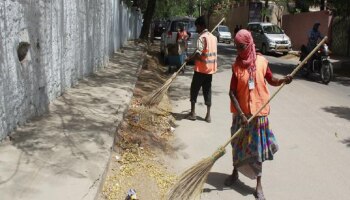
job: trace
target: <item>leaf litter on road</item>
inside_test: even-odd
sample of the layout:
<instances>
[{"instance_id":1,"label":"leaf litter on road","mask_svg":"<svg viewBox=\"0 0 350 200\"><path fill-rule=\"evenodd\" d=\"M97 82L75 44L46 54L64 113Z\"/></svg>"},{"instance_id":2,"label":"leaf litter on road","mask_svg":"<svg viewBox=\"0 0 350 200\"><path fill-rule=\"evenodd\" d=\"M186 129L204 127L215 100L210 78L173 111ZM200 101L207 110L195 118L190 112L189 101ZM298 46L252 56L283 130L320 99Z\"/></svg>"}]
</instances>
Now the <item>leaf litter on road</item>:
<instances>
[{"instance_id":1,"label":"leaf litter on road","mask_svg":"<svg viewBox=\"0 0 350 200\"><path fill-rule=\"evenodd\" d=\"M129 189L135 189L139 199L161 199L165 198L166 193L176 180L176 175L168 171L164 162L159 159L159 154L172 151L172 147L168 143L172 136L174 130L171 125L174 124L174 119L171 114L171 107L169 99L165 96L159 105L155 107L144 107L141 103L141 97L155 89L165 81L167 77L164 72L164 67L160 65L157 57L159 49L153 45L149 49L137 83L134 92L134 96L129 106L129 109L116 135L116 139L115 150L112 154L112 158L108 170L100 199L117 200L124 200Z\"/></svg>"}]
</instances>

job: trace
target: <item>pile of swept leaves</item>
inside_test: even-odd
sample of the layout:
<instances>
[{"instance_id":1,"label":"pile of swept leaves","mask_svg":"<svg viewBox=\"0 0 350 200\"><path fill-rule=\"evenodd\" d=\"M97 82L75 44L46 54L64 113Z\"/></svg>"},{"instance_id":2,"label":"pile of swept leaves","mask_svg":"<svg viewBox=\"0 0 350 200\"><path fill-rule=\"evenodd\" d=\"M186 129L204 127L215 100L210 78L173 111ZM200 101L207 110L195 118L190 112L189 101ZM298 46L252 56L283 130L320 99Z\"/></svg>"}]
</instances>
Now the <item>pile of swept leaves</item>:
<instances>
[{"instance_id":1,"label":"pile of swept leaves","mask_svg":"<svg viewBox=\"0 0 350 200\"><path fill-rule=\"evenodd\" d=\"M126 194L129 189L136 189L138 199L163 199L166 193L176 180L175 174L169 173L159 154L170 151L172 149L168 144L169 139L171 139L174 125L174 119L171 114L171 105L166 95L158 106L149 108L141 105L141 97L149 93L164 82L166 78L155 54L151 52L147 55L134 92L134 97L129 105L129 109L117 133L116 139L115 150L112 154L112 157L106 179L103 188L101 199L116 200L125 200Z\"/></svg>"}]
</instances>

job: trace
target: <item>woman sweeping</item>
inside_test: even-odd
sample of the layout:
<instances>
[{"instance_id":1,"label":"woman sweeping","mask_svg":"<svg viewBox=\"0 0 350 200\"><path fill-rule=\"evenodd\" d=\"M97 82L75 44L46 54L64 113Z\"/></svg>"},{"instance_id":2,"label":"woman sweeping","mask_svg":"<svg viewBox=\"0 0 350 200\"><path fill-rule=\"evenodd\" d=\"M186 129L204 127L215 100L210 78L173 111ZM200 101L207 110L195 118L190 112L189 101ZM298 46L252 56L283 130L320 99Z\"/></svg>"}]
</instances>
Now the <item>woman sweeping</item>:
<instances>
[{"instance_id":1,"label":"woman sweeping","mask_svg":"<svg viewBox=\"0 0 350 200\"><path fill-rule=\"evenodd\" d=\"M267 83L273 86L279 86L283 83L289 84L292 80L292 77L288 75L281 79L274 77L268 65L268 61L261 55L256 53L254 42L250 32L242 28L236 35L234 39L238 54L236 60L232 66L232 75L230 87L231 111L233 115L231 134L236 132L240 126L244 126L244 131L234 139L232 140L233 164L234 167L233 172L225 181L225 185L229 186L238 180L238 172L252 179L257 179L255 195L256 199L265 200L261 183L262 171L262 163L266 160L272 160L274 154L279 149L273 133L269 126L268 116L270 112L270 108L268 104L249 124L247 119L256 113L268 100L270 96Z\"/></svg>"}]
</instances>

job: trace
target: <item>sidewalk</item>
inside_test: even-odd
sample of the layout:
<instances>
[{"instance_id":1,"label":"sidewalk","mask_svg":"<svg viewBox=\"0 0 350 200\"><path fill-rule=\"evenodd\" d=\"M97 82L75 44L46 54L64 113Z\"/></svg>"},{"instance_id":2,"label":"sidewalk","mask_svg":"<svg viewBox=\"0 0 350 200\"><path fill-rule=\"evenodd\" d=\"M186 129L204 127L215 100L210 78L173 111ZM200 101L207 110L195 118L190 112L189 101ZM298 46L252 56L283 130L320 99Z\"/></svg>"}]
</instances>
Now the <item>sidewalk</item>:
<instances>
[{"instance_id":1,"label":"sidewalk","mask_svg":"<svg viewBox=\"0 0 350 200\"><path fill-rule=\"evenodd\" d=\"M335 56L331 55L330 57L330 61L332 62L334 70L334 73L343 75L349 77L350 77L350 57L342 56Z\"/></svg>"},{"instance_id":2,"label":"sidewalk","mask_svg":"<svg viewBox=\"0 0 350 200\"><path fill-rule=\"evenodd\" d=\"M19 199L32 200L46 200L51 199L63 200L94 199L100 187L110 156L115 131L127 110L144 56L143 46L136 46L130 42L124 49L124 53L117 53L111 57L109 65L103 70L79 82L77 86L66 91L64 95L50 103L50 114L32 120L12 134L12 140L3 141L0 145L0 200L15 200Z\"/></svg>"}]
</instances>

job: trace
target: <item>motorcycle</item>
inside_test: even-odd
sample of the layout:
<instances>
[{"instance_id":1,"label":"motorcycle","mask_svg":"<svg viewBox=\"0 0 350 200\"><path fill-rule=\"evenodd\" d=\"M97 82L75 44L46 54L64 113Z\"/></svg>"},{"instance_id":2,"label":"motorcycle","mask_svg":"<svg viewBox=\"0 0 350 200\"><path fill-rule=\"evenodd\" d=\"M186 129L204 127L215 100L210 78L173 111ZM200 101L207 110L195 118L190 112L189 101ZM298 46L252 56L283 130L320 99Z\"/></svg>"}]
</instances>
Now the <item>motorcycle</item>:
<instances>
[{"instance_id":1,"label":"motorcycle","mask_svg":"<svg viewBox=\"0 0 350 200\"><path fill-rule=\"evenodd\" d=\"M333 76L333 66L331 62L329 61L329 57L330 51L327 44L323 44L320 48L310 59L304 66L302 69L302 73L305 77L309 77L311 74L315 74L320 76L322 83L327 84L332 80ZM309 53L306 46L302 44L300 55L300 61L303 61L304 59L308 54Z\"/></svg>"}]
</instances>

